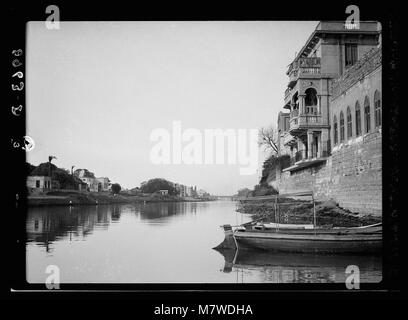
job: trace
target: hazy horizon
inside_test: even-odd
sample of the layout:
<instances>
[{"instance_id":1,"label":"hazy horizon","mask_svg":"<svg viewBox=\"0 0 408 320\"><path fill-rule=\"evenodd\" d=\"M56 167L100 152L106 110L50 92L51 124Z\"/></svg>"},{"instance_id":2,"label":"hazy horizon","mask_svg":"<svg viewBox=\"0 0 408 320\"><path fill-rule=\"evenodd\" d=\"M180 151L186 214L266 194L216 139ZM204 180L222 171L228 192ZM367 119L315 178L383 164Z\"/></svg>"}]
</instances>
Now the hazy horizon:
<instances>
[{"instance_id":1,"label":"hazy horizon","mask_svg":"<svg viewBox=\"0 0 408 320\"><path fill-rule=\"evenodd\" d=\"M27 134L35 140L35 149L27 153L27 161L35 165L48 161L49 154L58 157L52 163L63 168L86 168L99 177L104 176L126 188L138 187L142 181L158 177L203 189L213 194L229 195L244 187L252 188L258 182L260 171L252 175L239 175L239 164L224 164L198 165L176 164L159 165L151 163L149 156L154 143L150 139L151 132L159 127L171 131L173 121L180 121L183 130L193 128L202 131L206 129L255 129L272 124L276 126L278 112L283 111L284 95L288 80L285 71L316 26L318 21L296 22L269 22L265 21L243 22L61 22L59 30L47 30L43 21L27 23L27 41L26 70ZM264 154L261 149L258 168L262 166Z\"/></svg>"}]
</instances>

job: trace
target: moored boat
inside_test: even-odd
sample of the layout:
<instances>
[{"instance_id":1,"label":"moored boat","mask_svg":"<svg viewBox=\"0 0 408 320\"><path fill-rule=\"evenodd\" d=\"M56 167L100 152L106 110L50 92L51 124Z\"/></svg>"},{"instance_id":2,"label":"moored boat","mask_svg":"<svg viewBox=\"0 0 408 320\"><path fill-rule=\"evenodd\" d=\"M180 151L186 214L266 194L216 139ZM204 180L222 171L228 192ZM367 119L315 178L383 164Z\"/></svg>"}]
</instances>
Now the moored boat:
<instances>
[{"instance_id":1,"label":"moored boat","mask_svg":"<svg viewBox=\"0 0 408 320\"><path fill-rule=\"evenodd\" d=\"M375 224L357 227L334 227L330 225L317 226L316 221L316 213L313 192L303 192L295 195L311 196L313 204L313 224L286 224L280 223L279 211L277 209L279 195L261 197L262 200L269 198L275 199L275 222L265 223L254 221L238 226L224 225L225 240L219 247L224 247L248 249L257 249L288 252L313 253L376 253L382 251L382 223ZM255 200L255 197L250 200Z\"/></svg>"},{"instance_id":2,"label":"moored boat","mask_svg":"<svg viewBox=\"0 0 408 320\"><path fill-rule=\"evenodd\" d=\"M253 227L241 228L231 232L231 226L225 224L224 229L227 235L234 238L234 242L237 248L248 249L257 249L278 251L299 252L346 253L377 252L381 251L382 245L382 224L377 224L363 227L349 228L325 228L303 229L299 227L295 228L271 228L259 230Z\"/></svg>"}]
</instances>

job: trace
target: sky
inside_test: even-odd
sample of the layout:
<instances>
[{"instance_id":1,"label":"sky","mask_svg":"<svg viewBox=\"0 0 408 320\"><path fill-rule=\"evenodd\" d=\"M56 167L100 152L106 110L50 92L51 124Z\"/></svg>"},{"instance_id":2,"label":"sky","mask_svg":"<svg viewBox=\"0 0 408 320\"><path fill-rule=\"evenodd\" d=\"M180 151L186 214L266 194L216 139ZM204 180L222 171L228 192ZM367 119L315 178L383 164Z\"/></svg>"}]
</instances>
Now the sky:
<instances>
[{"instance_id":1,"label":"sky","mask_svg":"<svg viewBox=\"0 0 408 320\"><path fill-rule=\"evenodd\" d=\"M168 130L173 145L177 139L172 130L174 122L180 123L182 133L191 128L203 132L208 129L252 130L276 124L279 111L284 111L284 94L288 81L285 71L317 25L317 21L293 22L255 22L195 22L174 22L60 22L60 29L47 29L44 22L31 22L27 24L26 86L27 134L35 140L35 148L27 154L27 161L35 165L48 161L49 154L55 156L54 164L63 168L86 168L99 177L108 177L125 188L139 187L142 181L159 177L187 185L191 185L217 195L229 195L244 187L251 188L258 183L262 162L267 154L260 148L258 170L246 176L240 173L242 163L206 164L156 164L151 159L152 148L158 143L151 139L151 133L158 129ZM181 141L182 150L190 141Z\"/></svg>"}]
</instances>

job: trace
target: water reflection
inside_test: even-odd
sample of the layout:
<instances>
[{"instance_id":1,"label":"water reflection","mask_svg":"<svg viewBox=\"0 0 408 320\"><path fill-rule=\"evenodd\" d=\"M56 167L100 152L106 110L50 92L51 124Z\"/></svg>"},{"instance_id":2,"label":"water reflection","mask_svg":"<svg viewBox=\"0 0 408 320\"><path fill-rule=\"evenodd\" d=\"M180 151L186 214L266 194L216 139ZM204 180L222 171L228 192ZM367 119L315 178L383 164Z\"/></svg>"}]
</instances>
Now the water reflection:
<instances>
[{"instance_id":1,"label":"water reflection","mask_svg":"<svg viewBox=\"0 0 408 320\"><path fill-rule=\"evenodd\" d=\"M142 204L140 207L140 215L141 219L154 219L166 217L176 215L185 215L186 213L193 214L197 213L197 202L159 202L157 203L152 203ZM201 206L208 206L208 203L201 203Z\"/></svg>"},{"instance_id":2,"label":"water reflection","mask_svg":"<svg viewBox=\"0 0 408 320\"><path fill-rule=\"evenodd\" d=\"M62 207L42 207L30 208L26 224L27 238L28 242L34 242L45 247L48 252L52 251L51 244L55 241L67 238L71 240L88 237L93 231L96 226L103 229L107 229L110 222L120 218L119 207L111 206L96 206L70 207Z\"/></svg>"},{"instance_id":3,"label":"water reflection","mask_svg":"<svg viewBox=\"0 0 408 320\"><path fill-rule=\"evenodd\" d=\"M360 267L362 282L377 282L381 280L381 261L379 257L344 256L340 257L301 255L270 254L263 252L225 251L221 255L212 249L225 238L219 226L224 223L235 224L249 221L250 217L235 212L235 203L227 201L216 201L212 202L179 202L65 207L61 206L29 208L26 225L27 233L27 280L31 283L43 283L46 267L51 264L57 265L61 268L62 283L175 283L183 282L188 283L212 282L227 283L255 283L270 282L274 283L299 282L343 282L345 278L345 269L347 265L354 264Z\"/></svg>"},{"instance_id":4,"label":"water reflection","mask_svg":"<svg viewBox=\"0 0 408 320\"><path fill-rule=\"evenodd\" d=\"M107 229L111 223L117 223L121 220L122 209L139 216L141 220L152 220L162 218L167 218L177 215L182 216L188 214L197 214L197 203L193 202L189 203L185 202L166 202L164 203L151 203L127 205L122 205L118 204L108 205L66 207L64 206L42 207L30 207L26 224L27 242L35 242L39 245L45 247L47 252L52 252L52 243L59 240L68 239L71 241L83 239L92 234L95 228L102 229ZM203 208L207 207L208 203L202 203L199 205Z\"/></svg>"},{"instance_id":5,"label":"water reflection","mask_svg":"<svg viewBox=\"0 0 408 320\"><path fill-rule=\"evenodd\" d=\"M348 265L356 265L360 270L361 278L361 282L372 283L377 283L381 281L382 264L382 260L381 256L333 255L274 253L263 251L235 250L229 249L217 250L225 259L224 267L222 271L226 273L237 272L237 282L244 283L246 277L251 279L254 273L258 274L260 282L283 283L327 283L344 282L348 274L344 273Z\"/></svg>"}]
</instances>

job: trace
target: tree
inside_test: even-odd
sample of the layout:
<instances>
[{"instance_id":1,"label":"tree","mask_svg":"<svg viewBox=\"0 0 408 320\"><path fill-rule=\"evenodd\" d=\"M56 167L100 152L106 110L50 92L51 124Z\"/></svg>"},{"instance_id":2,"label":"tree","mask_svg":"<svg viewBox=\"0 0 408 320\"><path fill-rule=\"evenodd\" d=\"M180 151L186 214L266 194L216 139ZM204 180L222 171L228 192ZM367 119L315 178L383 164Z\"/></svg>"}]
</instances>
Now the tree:
<instances>
[{"instance_id":1,"label":"tree","mask_svg":"<svg viewBox=\"0 0 408 320\"><path fill-rule=\"evenodd\" d=\"M246 197L253 191L247 188L244 188L239 190L238 189L237 196L242 197Z\"/></svg>"},{"instance_id":2,"label":"tree","mask_svg":"<svg viewBox=\"0 0 408 320\"><path fill-rule=\"evenodd\" d=\"M42 163L36 167L31 171L30 175L35 176L49 176L50 166L51 168L54 173L57 168L58 167L49 162L45 162L47 163Z\"/></svg>"},{"instance_id":3,"label":"tree","mask_svg":"<svg viewBox=\"0 0 408 320\"><path fill-rule=\"evenodd\" d=\"M276 170L280 170L281 171L286 168L290 166L290 156L288 155L280 155L282 156L271 155L264 161L262 169L262 173L260 183L262 185L266 183L269 175L272 174L272 180L273 180L276 174Z\"/></svg>"},{"instance_id":4,"label":"tree","mask_svg":"<svg viewBox=\"0 0 408 320\"><path fill-rule=\"evenodd\" d=\"M49 167L49 174L48 174L51 178L52 180L52 163L51 163L53 159L57 159L56 157L51 155L51 156L48 157Z\"/></svg>"},{"instance_id":5,"label":"tree","mask_svg":"<svg viewBox=\"0 0 408 320\"><path fill-rule=\"evenodd\" d=\"M51 173L53 181L58 181L61 189L78 189L78 186L82 181L76 177L71 175L67 169L59 168L53 164L49 162L45 163L42 163L33 169L30 173L30 175L35 176L48 176L51 167Z\"/></svg>"},{"instance_id":6,"label":"tree","mask_svg":"<svg viewBox=\"0 0 408 320\"><path fill-rule=\"evenodd\" d=\"M278 191L273 187L267 184L259 184L255 186L254 187L254 191L252 192L252 196L260 196L273 195L278 194Z\"/></svg>"},{"instance_id":7,"label":"tree","mask_svg":"<svg viewBox=\"0 0 408 320\"><path fill-rule=\"evenodd\" d=\"M136 188L132 188L130 191L131 194L136 195L140 195L142 192L139 187L134 187Z\"/></svg>"},{"instance_id":8,"label":"tree","mask_svg":"<svg viewBox=\"0 0 408 320\"><path fill-rule=\"evenodd\" d=\"M26 163L26 175L31 175L31 173L36 167L36 166L31 164L27 162Z\"/></svg>"},{"instance_id":9,"label":"tree","mask_svg":"<svg viewBox=\"0 0 408 320\"><path fill-rule=\"evenodd\" d=\"M259 132L259 138L258 142L259 146L264 146L265 150L269 150L274 154L278 154L279 151L278 146L278 133L277 129L273 126L272 125L268 127L262 127Z\"/></svg>"},{"instance_id":10,"label":"tree","mask_svg":"<svg viewBox=\"0 0 408 320\"><path fill-rule=\"evenodd\" d=\"M112 184L111 189L113 194L119 194L121 190L121 186L117 183L113 183L115 184Z\"/></svg>"},{"instance_id":11,"label":"tree","mask_svg":"<svg viewBox=\"0 0 408 320\"><path fill-rule=\"evenodd\" d=\"M144 193L152 193L156 192L160 190L168 190L168 194L171 195L177 195L177 191L173 184L171 182L164 179L158 178L154 178L156 179L151 179L142 185L140 189Z\"/></svg>"}]
</instances>

